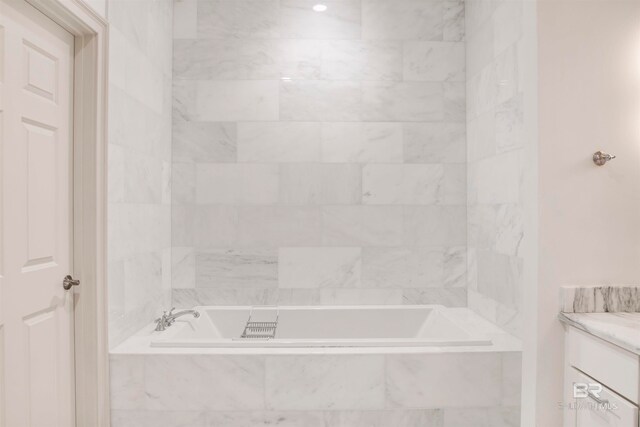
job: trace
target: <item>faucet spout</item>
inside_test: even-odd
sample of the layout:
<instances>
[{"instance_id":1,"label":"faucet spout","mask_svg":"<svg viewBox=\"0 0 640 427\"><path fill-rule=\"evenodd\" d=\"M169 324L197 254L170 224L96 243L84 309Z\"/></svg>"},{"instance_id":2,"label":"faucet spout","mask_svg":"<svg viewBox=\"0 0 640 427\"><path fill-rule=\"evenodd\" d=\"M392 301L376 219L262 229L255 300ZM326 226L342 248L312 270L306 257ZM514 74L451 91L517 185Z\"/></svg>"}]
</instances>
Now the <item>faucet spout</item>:
<instances>
[{"instance_id":1,"label":"faucet spout","mask_svg":"<svg viewBox=\"0 0 640 427\"><path fill-rule=\"evenodd\" d=\"M195 318L200 318L200 313L195 310L185 310L174 313L175 307L168 312L165 311L162 316L154 321L157 323L155 331L163 331L174 323L177 318L182 316L191 314Z\"/></svg>"}]
</instances>

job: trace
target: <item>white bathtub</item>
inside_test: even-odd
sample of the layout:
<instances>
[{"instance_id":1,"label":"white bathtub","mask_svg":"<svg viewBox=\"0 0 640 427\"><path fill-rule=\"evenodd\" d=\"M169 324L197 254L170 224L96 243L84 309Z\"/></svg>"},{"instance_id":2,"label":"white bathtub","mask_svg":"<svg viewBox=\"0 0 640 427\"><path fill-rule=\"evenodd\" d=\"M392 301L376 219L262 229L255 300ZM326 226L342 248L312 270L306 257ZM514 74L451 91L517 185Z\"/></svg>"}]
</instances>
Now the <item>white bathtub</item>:
<instances>
[{"instance_id":1,"label":"white bathtub","mask_svg":"<svg viewBox=\"0 0 640 427\"><path fill-rule=\"evenodd\" d=\"M282 347L367 347L474 346L491 345L491 340L484 336L468 332L447 313L447 308L435 305L421 306L293 306L271 307L230 306L220 307L214 306L194 307L201 315L196 319L190 316L181 317L173 325L163 332L154 332L151 341L151 347L205 348L210 347L245 348ZM276 322L274 338L241 338L250 316L253 322ZM261 331L268 336L272 328Z\"/></svg>"}]
</instances>

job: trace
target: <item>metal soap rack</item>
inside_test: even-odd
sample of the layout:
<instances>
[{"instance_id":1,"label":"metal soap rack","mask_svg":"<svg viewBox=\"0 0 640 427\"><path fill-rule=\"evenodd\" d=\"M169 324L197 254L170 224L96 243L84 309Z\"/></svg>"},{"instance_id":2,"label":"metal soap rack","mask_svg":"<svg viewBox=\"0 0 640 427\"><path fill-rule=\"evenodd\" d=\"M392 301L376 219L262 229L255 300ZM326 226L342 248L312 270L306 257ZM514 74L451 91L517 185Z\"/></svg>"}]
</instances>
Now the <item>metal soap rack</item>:
<instances>
[{"instance_id":1,"label":"metal soap rack","mask_svg":"<svg viewBox=\"0 0 640 427\"><path fill-rule=\"evenodd\" d=\"M275 336L277 328L279 316L279 310L276 311L276 316L275 321L252 321L253 310L253 306L243 332L240 338L245 339L259 339L266 340L273 339Z\"/></svg>"}]
</instances>

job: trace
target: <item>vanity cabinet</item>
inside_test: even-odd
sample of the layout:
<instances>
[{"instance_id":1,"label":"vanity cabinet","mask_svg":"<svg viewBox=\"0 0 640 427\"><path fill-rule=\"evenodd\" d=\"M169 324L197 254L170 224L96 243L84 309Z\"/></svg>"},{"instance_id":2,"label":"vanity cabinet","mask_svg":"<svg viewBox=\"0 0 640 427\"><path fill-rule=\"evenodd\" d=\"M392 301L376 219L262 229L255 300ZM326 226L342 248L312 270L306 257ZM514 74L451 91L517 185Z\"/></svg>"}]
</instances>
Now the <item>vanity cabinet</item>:
<instances>
[{"instance_id":1,"label":"vanity cabinet","mask_svg":"<svg viewBox=\"0 0 640 427\"><path fill-rule=\"evenodd\" d=\"M563 407L565 411L564 427L640 427L638 409L640 389L640 356L573 327L567 327L565 337L565 385Z\"/></svg>"}]
</instances>

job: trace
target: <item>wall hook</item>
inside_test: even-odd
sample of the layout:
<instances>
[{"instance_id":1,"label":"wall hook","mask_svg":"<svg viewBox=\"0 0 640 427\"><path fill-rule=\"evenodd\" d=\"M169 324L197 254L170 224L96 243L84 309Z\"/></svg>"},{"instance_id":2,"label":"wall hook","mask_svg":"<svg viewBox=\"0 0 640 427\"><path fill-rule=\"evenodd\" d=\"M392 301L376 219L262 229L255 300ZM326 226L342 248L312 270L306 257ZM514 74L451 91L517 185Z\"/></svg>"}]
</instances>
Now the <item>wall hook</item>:
<instances>
[{"instance_id":1,"label":"wall hook","mask_svg":"<svg viewBox=\"0 0 640 427\"><path fill-rule=\"evenodd\" d=\"M598 151L593 154L593 162L598 166L602 166L606 164L609 161L616 158L616 157L617 156L604 153L602 151Z\"/></svg>"}]
</instances>

